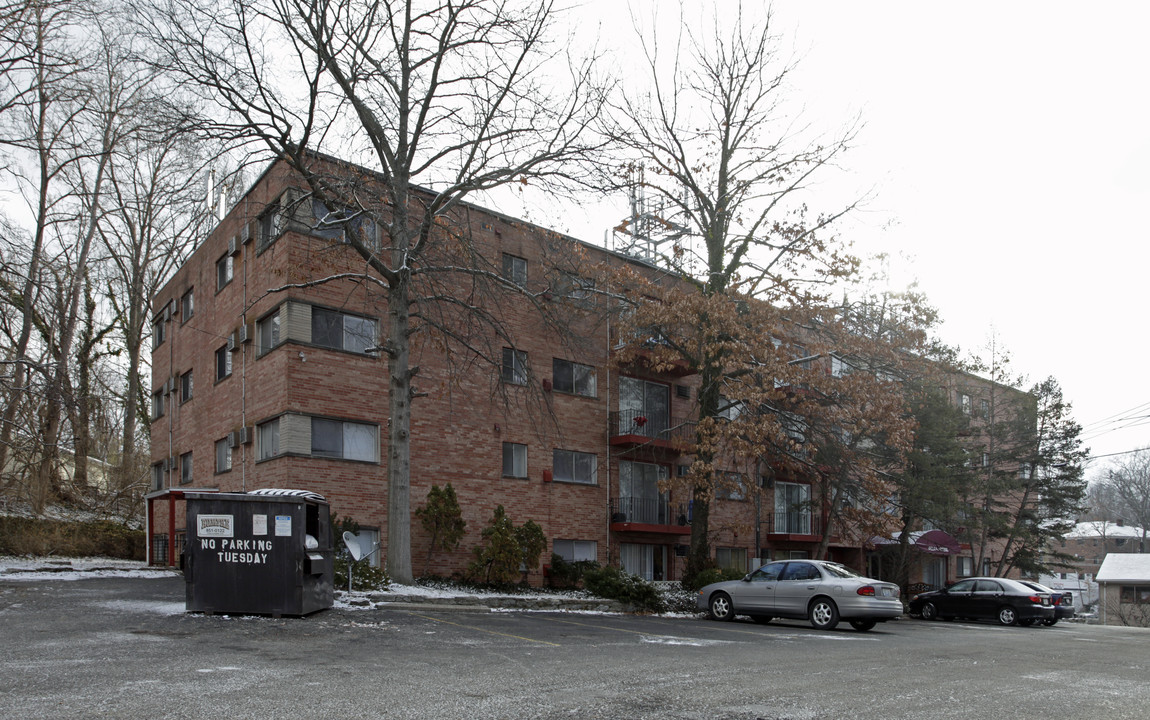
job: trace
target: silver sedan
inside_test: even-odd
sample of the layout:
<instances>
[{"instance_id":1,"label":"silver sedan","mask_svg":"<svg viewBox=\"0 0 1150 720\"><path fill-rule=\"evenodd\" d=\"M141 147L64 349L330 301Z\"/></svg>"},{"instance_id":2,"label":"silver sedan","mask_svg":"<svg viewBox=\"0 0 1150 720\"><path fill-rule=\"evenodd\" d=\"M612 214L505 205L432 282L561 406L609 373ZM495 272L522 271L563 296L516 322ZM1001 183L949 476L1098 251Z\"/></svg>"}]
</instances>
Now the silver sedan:
<instances>
[{"instance_id":1,"label":"silver sedan","mask_svg":"<svg viewBox=\"0 0 1150 720\"><path fill-rule=\"evenodd\" d=\"M760 623L768 622L776 617L808 620L815 629L832 630L842 618L849 621L852 627L859 631L868 631L877 624L903 615L899 586L867 578L838 563L813 560L788 560L768 563L739 580L713 583L702 588L697 596L697 606L716 620L727 621L738 615L745 615Z\"/></svg>"}]
</instances>

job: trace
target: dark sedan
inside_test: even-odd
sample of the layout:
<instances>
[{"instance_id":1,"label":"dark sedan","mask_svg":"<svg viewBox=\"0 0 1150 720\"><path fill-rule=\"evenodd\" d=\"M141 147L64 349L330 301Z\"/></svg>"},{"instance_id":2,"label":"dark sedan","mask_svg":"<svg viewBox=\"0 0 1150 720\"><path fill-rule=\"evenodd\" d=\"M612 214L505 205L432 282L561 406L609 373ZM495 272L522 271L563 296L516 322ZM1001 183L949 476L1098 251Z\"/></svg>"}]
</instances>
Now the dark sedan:
<instances>
[{"instance_id":1,"label":"dark sedan","mask_svg":"<svg viewBox=\"0 0 1150 720\"><path fill-rule=\"evenodd\" d=\"M909 610L911 615L919 615L925 620L962 618L977 619L993 619L1004 625L1026 625L1055 619L1055 608L1050 593L1039 592L1017 581L1003 578L980 577L964 579L944 589L917 594L910 599Z\"/></svg>"},{"instance_id":2,"label":"dark sedan","mask_svg":"<svg viewBox=\"0 0 1150 720\"><path fill-rule=\"evenodd\" d=\"M1060 620L1073 618L1075 615L1075 610L1073 606L1073 597L1071 593L1067 592L1058 591L1037 583L1029 581L1020 581L1025 585L1041 593L1047 593L1051 595L1055 608L1056 613L1054 618L1041 621L1048 626L1052 626Z\"/></svg>"}]
</instances>

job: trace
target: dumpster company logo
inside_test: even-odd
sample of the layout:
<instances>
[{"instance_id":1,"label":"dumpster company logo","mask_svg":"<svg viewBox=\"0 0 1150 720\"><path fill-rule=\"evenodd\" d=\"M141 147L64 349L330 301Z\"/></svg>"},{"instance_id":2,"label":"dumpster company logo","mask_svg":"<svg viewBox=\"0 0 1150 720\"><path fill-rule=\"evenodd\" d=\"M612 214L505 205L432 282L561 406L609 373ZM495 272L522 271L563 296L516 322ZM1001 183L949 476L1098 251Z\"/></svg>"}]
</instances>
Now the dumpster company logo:
<instances>
[{"instance_id":1,"label":"dumpster company logo","mask_svg":"<svg viewBox=\"0 0 1150 720\"><path fill-rule=\"evenodd\" d=\"M223 537L230 538L234 536L234 516L230 515L199 515L197 518L197 527L198 537Z\"/></svg>"}]
</instances>

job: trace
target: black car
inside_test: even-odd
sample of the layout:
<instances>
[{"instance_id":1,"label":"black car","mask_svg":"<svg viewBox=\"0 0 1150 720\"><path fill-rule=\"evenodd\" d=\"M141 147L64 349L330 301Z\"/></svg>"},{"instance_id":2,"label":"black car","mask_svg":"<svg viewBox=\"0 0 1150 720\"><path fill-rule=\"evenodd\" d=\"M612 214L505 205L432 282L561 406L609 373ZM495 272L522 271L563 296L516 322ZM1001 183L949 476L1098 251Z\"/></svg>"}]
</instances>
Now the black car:
<instances>
[{"instance_id":1,"label":"black car","mask_svg":"<svg viewBox=\"0 0 1150 720\"><path fill-rule=\"evenodd\" d=\"M911 615L919 615L925 620L962 618L973 619L993 619L1004 625L1020 624L1025 626L1056 619L1054 602L1049 592L1039 592L1017 581L1003 578L977 577L962 580L944 589L917 594L911 598L909 609Z\"/></svg>"},{"instance_id":2,"label":"black car","mask_svg":"<svg viewBox=\"0 0 1150 720\"><path fill-rule=\"evenodd\" d=\"M1055 607L1056 614L1054 618L1045 620L1042 623L1048 626L1052 626L1062 619L1072 619L1075 615L1075 611L1073 605L1073 595L1069 592L1061 592L1031 581L1020 581L1025 585L1039 592L1051 594Z\"/></svg>"}]
</instances>

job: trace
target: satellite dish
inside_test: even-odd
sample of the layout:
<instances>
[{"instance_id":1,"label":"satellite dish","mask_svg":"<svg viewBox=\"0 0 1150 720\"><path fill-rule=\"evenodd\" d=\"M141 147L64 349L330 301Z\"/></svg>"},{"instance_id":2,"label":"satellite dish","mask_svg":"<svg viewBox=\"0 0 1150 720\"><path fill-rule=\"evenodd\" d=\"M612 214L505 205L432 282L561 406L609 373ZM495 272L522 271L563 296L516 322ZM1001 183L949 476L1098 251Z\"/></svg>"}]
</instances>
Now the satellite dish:
<instances>
[{"instance_id":1,"label":"satellite dish","mask_svg":"<svg viewBox=\"0 0 1150 720\"><path fill-rule=\"evenodd\" d=\"M354 561L358 562L374 553L379 547L368 537L364 537L346 530L343 534L343 539Z\"/></svg>"}]
</instances>

